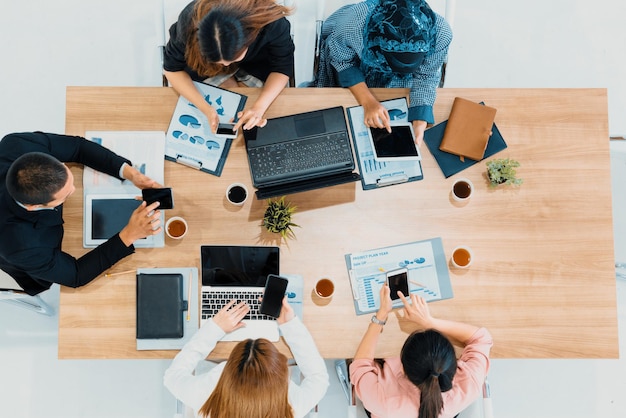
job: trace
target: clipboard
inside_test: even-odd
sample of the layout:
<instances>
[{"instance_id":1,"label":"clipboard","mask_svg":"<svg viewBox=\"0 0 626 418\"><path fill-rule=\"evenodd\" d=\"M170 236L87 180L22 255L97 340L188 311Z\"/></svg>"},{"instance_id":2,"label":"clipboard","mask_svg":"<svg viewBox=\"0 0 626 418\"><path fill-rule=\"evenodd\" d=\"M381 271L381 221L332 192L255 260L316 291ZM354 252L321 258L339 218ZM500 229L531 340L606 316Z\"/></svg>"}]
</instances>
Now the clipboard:
<instances>
[{"instance_id":1,"label":"clipboard","mask_svg":"<svg viewBox=\"0 0 626 418\"><path fill-rule=\"evenodd\" d=\"M347 107L347 113L353 142L361 177L362 190L368 190L424 179L420 161L400 161L386 162L376 161L368 135L368 129L364 123L364 114L362 106ZM408 121L408 104L405 97L380 102L388 109L392 122Z\"/></svg>"},{"instance_id":2,"label":"clipboard","mask_svg":"<svg viewBox=\"0 0 626 418\"><path fill-rule=\"evenodd\" d=\"M386 272L400 268L408 268L409 291L419 295L429 302L453 298L453 293L448 268L448 262L444 252L441 237L354 253L344 255L348 270L354 305L357 316L377 311L380 306L379 292L381 286L386 282ZM393 303L394 308L403 306L399 298Z\"/></svg>"},{"instance_id":3,"label":"clipboard","mask_svg":"<svg viewBox=\"0 0 626 418\"><path fill-rule=\"evenodd\" d=\"M197 107L180 95L165 137L165 159L220 177L233 140L234 139L215 134L211 131L207 118ZM215 108L219 118L219 123L228 123L237 118L237 113L243 109L247 100L247 96L204 83L193 81L194 85L204 97L206 102Z\"/></svg>"}]
</instances>

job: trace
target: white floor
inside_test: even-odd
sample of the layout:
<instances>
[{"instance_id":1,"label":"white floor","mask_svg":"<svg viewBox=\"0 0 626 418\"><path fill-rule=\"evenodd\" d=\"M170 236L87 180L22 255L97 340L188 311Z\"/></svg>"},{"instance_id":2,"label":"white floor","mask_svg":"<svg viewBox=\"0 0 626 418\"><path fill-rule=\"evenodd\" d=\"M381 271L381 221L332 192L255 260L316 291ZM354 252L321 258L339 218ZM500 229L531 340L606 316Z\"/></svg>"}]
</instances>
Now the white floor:
<instances>
[{"instance_id":1,"label":"white floor","mask_svg":"<svg viewBox=\"0 0 626 418\"><path fill-rule=\"evenodd\" d=\"M0 54L2 59L0 136L13 131L42 130L64 132L65 87L69 85L106 85L159 86L161 81L155 22L160 0L82 0L32 1L3 0L0 16ZM592 4L581 0L506 2L494 0L476 0L457 4L454 22L455 37L450 53L447 87L607 87L609 95L609 128L612 135L626 134L626 84L621 75L626 64L623 53L626 36L621 20L626 11L626 3L609 0L598 0ZM0 417L172 417L175 401L162 386L161 380L168 361L57 361L57 317L47 318L0 303ZM495 414L497 418L532 417L626 417L626 360L494 360L490 376ZM335 380L320 407L320 418L345 417L346 398ZM621 347L626 339L626 282L617 281ZM58 287L43 295L53 306L58 307ZM620 196L620 207L625 207L623 192ZM618 253L626 259L623 245Z\"/></svg>"}]
</instances>

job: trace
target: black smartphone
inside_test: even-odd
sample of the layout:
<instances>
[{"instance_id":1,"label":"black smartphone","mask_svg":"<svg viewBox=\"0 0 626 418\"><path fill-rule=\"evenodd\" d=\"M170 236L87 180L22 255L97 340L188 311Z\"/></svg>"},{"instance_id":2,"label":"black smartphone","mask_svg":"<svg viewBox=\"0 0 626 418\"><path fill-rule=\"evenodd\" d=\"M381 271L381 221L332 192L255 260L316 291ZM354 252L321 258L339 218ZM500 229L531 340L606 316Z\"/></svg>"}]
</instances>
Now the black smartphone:
<instances>
[{"instance_id":1,"label":"black smartphone","mask_svg":"<svg viewBox=\"0 0 626 418\"><path fill-rule=\"evenodd\" d=\"M142 189L142 197L145 202L149 205L157 201L159 201L160 204L158 208L159 210L164 209L171 209L174 207L174 203L173 196L171 188L151 188L147 189Z\"/></svg>"},{"instance_id":2,"label":"black smartphone","mask_svg":"<svg viewBox=\"0 0 626 418\"><path fill-rule=\"evenodd\" d=\"M398 291L402 292L405 297L409 297L408 275L408 271L406 268L402 268L387 272L386 276L390 291L391 300L395 300L399 299Z\"/></svg>"},{"instance_id":3,"label":"black smartphone","mask_svg":"<svg viewBox=\"0 0 626 418\"><path fill-rule=\"evenodd\" d=\"M219 123L217 129L216 134L218 135L231 136L236 136L237 134L233 129L235 125L234 123Z\"/></svg>"},{"instance_id":4,"label":"black smartphone","mask_svg":"<svg viewBox=\"0 0 626 418\"><path fill-rule=\"evenodd\" d=\"M268 275L262 300L260 310L261 313L275 318L279 317L282 307L282 302L285 295L288 283L288 279L275 275L272 274Z\"/></svg>"}]
</instances>

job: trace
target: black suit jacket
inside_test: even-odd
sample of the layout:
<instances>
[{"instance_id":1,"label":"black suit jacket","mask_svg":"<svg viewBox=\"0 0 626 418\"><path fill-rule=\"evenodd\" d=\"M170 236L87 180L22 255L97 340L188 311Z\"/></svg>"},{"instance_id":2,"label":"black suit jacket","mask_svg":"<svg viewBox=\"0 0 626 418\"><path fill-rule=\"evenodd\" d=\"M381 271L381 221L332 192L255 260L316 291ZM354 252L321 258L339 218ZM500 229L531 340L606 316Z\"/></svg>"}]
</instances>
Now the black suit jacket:
<instances>
[{"instance_id":1,"label":"black suit jacket","mask_svg":"<svg viewBox=\"0 0 626 418\"><path fill-rule=\"evenodd\" d=\"M25 153L37 151L49 154L64 162L73 162L80 163L119 179L119 170L124 162L132 164L128 161L96 143L77 137L36 132L9 134L0 141L0 268L13 277L28 294L34 295L48 289L53 282L72 287L78 287L88 283L118 261L134 252L134 246L126 247L117 234L106 242L77 259L62 251L63 228L62 205L48 210L29 211L17 203L8 193L6 187L6 174L12 162Z\"/></svg>"}]
</instances>

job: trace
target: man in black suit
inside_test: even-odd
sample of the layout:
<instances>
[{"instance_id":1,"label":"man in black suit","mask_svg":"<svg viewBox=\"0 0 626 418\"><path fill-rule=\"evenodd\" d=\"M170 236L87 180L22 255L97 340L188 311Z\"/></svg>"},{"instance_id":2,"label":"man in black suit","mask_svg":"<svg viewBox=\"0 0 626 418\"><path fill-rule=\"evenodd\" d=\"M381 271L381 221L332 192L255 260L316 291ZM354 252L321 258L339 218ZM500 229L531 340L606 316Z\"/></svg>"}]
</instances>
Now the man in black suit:
<instances>
[{"instance_id":1,"label":"man in black suit","mask_svg":"<svg viewBox=\"0 0 626 418\"><path fill-rule=\"evenodd\" d=\"M62 204L75 191L73 175L64 162L80 163L120 179L127 179L141 189L159 186L156 182L137 171L128 160L97 144L80 137L35 132L9 134L0 141L0 268L13 277L28 294L34 295L48 289L54 283L71 287L77 287L87 284L118 261L134 252L133 244L136 240L162 232L156 202L147 207L144 201L132 214L127 225L117 234L104 243L77 259L61 250L63 231Z\"/></svg>"}]
</instances>

